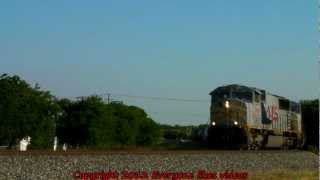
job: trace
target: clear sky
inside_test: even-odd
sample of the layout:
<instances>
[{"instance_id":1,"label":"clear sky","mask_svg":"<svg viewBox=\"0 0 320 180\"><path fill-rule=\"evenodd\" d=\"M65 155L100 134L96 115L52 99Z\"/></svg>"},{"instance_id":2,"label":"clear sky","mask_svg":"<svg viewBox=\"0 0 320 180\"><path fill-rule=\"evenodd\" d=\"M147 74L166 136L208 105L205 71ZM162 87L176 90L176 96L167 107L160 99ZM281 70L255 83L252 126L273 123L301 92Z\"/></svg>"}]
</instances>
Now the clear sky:
<instances>
[{"instance_id":1,"label":"clear sky","mask_svg":"<svg viewBox=\"0 0 320 180\"><path fill-rule=\"evenodd\" d=\"M161 0L96 1L64 0L47 1L41 0L16 1L10 0L0 2L0 73L16 74L33 84L37 81L43 89L52 91L57 97L73 97L94 94L111 93L135 95L208 100L208 102L176 102L112 96L112 98L145 108L152 118L160 123L179 124L196 124L205 123L209 118L209 92L220 85L234 83L263 88L275 94L281 95L295 100L317 98L319 84L317 58L319 49L317 26L319 14L318 2L314 0L270 0L266 1L248 0L244 1L224 0L191 1Z\"/></svg>"}]
</instances>

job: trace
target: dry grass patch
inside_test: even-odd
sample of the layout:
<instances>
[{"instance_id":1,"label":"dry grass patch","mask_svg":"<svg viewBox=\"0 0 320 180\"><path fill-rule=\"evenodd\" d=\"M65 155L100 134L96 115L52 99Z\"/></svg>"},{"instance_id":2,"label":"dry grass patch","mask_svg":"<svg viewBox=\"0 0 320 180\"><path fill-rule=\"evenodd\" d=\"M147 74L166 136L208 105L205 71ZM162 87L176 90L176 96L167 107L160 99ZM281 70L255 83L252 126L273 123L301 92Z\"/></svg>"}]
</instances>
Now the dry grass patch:
<instances>
[{"instance_id":1,"label":"dry grass patch","mask_svg":"<svg viewBox=\"0 0 320 180\"><path fill-rule=\"evenodd\" d=\"M295 170L297 171L291 170L287 170L283 169L285 170L275 170L262 172L258 172L249 174L249 179L254 180L319 180L319 171L303 170Z\"/></svg>"}]
</instances>

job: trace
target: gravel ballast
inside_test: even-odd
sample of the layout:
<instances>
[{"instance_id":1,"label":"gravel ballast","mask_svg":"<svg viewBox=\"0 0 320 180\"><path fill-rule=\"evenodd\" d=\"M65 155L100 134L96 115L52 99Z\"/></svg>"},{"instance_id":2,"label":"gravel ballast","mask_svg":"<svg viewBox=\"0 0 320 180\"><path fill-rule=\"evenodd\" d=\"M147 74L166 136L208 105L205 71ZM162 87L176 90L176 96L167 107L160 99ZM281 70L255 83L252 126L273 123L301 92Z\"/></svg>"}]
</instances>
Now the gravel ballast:
<instances>
[{"instance_id":1,"label":"gravel ballast","mask_svg":"<svg viewBox=\"0 0 320 180\"><path fill-rule=\"evenodd\" d=\"M180 151L182 152L169 152L121 153L99 153L91 154L49 153L45 154L29 153L31 154L22 153L0 154L0 179L73 179L74 172L101 172L116 171L120 173L124 171L138 172L145 171L150 175L153 171L166 172L189 172L196 173L200 170L215 172L233 171L236 172L246 172L250 173L276 170L311 171L318 171L319 165L319 157L315 154L305 151L230 151L188 152Z\"/></svg>"}]
</instances>

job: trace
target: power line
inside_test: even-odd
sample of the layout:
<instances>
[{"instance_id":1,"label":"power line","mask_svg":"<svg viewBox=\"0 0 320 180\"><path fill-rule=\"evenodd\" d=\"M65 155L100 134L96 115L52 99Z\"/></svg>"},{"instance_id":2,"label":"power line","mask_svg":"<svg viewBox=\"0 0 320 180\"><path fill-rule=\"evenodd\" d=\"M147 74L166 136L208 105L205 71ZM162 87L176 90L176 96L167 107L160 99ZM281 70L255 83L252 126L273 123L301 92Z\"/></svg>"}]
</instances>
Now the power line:
<instances>
[{"instance_id":1,"label":"power line","mask_svg":"<svg viewBox=\"0 0 320 180\"><path fill-rule=\"evenodd\" d=\"M149 96L133 95L125 94L109 93L106 93L102 94L93 94L93 96L99 96L103 98L108 104L111 102L116 101L116 99L111 97L113 96L120 97L124 97L140 99L144 99L160 101L167 101L186 102L206 103L209 103L209 100L195 99L176 98L168 97L163 97ZM208 116L208 114L203 113L183 112L166 112L152 111L145 110L152 114L159 114L176 115L187 116L199 117L204 118ZM87 97L88 96L79 96L77 97L68 97L71 99L79 100L79 99Z\"/></svg>"},{"instance_id":2,"label":"power line","mask_svg":"<svg viewBox=\"0 0 320 180\"><path fill-rule=\"evenodd\" d=\"M110 103L111 99L112 100L111 96L122 97L132 98L139 99L157 100L164 101L170 101L187 102L192 102L203 103L207 103L211 102L209 100L199 99L194 99L180 98L166 97L152 96L134 95L127 94L109 93L106 93L102 94L91 94L93 95L91 96L96 96L107 97L106 100L106 101ZM89 96L74 96L76 97L67 97L65 98L71 99L75 99L75 100L87 97Z\"/></svg>"},{"instance_id":3,"label":"power line","mask_svg":"<svg viewBox=\"0 0 320 180\"><path fill-rule=\"evenodd\" d=\"M188 102L194 102L205 103L209 103L209 100L197 99L190 99L180 98L164 97L148 96L134 95L122 94L108 93L104 93L106 94L102 94L102 96L109 95L122 97L135 98L143 99L156 100L167 101L171 101Z\"/></svg>"},{"instance_id":4,"label":"power line","mask_svg":"<svg viewBox=\"0 0 320 180\"><path fill-rule=\"evenodd\" d=\"M148 111L149 113L154 114L158 114L173 115L186 116L190 116L202 118L205 118L209 116L209 114L195 113L191 113L187 112L189 113L182 112L184 113L178 112L166 112L152 111Z\"/></svg>"},{"instance_id":5,"label":"power line","mask_svg":"<svg viewBox=\"0 0 320 180\"><path fill-rule=\"evenodd\" d=\"M164 101L169 101L188 102L193 102L208 103L208 100L192 99L177 98L165 97L146 96L130 95L126 94L121 94L107 93L102 95L103 96L108 96L109 99L111 95L114 96L123 97L134 98L143 99L154 100L159 101L157 100ZM196 117L207 118L208 116L208 114L207 113L203 113L181 112L162 112L156 111L150 110L152 111L146 110L148 112L152 114L162 114L171 115L190 116Z\"/></svg>"}]
</instances>

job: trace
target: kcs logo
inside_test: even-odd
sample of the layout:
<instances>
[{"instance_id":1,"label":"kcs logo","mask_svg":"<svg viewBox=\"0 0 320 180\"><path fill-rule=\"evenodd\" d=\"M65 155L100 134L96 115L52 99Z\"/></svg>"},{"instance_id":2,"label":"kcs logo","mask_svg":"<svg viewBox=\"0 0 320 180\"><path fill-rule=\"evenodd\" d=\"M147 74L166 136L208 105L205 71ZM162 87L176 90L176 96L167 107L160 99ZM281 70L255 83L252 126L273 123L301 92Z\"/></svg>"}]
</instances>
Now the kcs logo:
<instances>
[{"instance_id":1,"label":"kcs logo","mask_svg":"<svg viewBox=\"0 0 320 180\"><path fill-rule=\"evenodd\" d=\"M273 121L277 121L279 117L278 114L278 107L275 105L270 105L272 106L268 106L268 111L267 109L268 117L269 119Z\"/></svg>"}]
</instances>

